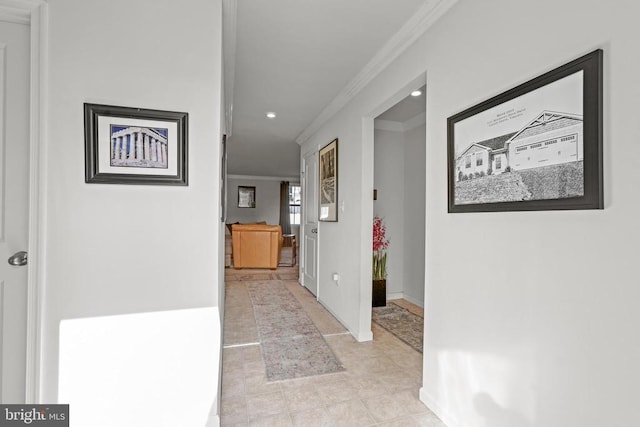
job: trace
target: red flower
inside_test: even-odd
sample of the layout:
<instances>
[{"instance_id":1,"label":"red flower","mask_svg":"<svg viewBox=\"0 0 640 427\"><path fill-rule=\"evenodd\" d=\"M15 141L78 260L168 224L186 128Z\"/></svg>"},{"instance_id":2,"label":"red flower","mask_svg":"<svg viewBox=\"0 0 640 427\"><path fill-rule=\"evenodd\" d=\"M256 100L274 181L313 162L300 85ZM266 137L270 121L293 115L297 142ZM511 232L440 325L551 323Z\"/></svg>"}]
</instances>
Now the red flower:
<instances>
[{"instance_id":1,"label":"red flower","mask_svg":"<svg viewBox=\"0 0 640 427\"><path fill-rule=\"evenodd\" d=\"M375 216L373 223L373 251L380 252L387 249L389 242L386 238L386 227L383 222L382 218Z\"/></svg>"},{"instance_id":2,"label":"red flower","mask_svg":"<svg viewBox=\"0 0 640 427\"><path fill-rule=\"evenodd\" d=\"M372 259L373 263L372 276L373 280L378 280L385 279L387 275L386 266L386 249L388 248L389 242L386 238L386 227L383 222L382 218L375 216L373 223L373 255Z\"/></svg>"}]
</instances>

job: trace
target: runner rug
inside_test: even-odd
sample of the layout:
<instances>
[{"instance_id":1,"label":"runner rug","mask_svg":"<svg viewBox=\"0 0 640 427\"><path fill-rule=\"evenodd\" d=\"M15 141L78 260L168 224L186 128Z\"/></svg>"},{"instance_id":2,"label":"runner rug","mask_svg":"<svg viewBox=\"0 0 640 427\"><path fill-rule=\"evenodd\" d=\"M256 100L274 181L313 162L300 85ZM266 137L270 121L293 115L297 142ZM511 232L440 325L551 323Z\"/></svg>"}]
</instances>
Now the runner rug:
<instances>
[{"instance_id":1,"label":"runner rug","mask_svg":"<svg viewBox=\"0 0 640 427\"><path fill-rule=\"evenodd\" d=\"M372 320L380 326L407 344L418 352L422 353L423 345L423 330L424 320L423 318L392 302L387 302L387 307L374 307L372 310Z\"/></svg>"},{"instance_id":2,"label":"runner rug","mask_svg":"<svg viewBox=\"0 0 640 427\"><path fill-rule=\"evenodd\" d=\"M251 299L260 339L261 350L266 369L267 381L276 381L338 372L345 370L328 345L319 331L307 315L299 302L280 281L270 281L269 282L251 283L247 285Z\"/></svg>"}]
</instances>

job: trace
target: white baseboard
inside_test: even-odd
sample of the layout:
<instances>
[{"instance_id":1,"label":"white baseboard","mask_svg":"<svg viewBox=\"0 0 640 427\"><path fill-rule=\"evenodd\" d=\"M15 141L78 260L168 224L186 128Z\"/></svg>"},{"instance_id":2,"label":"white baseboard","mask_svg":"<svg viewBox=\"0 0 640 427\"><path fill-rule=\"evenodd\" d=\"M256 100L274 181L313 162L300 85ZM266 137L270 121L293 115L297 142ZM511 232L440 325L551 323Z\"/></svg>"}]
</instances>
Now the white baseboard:
<instances>
[{"instance_id":1,"label":"white baseboard","mask_svg":"<svg viewBox=\"0 0 640 427\"><path fill-rule=\"evenodd\" d=\"M423 300L419 300L408 295L404 294L404 299L422 308L424 308L424 302Z\"/></svg>"},{"instance_id":2,"label":"white baseboard","mask_svg":"<svg viewBox=\"0 0 640 427\"><path fill-rule=\"evenodd\" d=\"M357 335L352 332L354 331L350 331L351 335L359 342L365 342L372 341L373 339L373 334L371 329L369 327L369 330L362 331Z\"/></svg>"},{"instance_id":3,"label":"white baseboard","mask_svg":"<svg viewBox=\"0 0 640 427\"><path fill-rule=\"evenodd\" d=\"M361 331L357 333L350 329L344 321L320 299L316 300L349 332L358 342L364 342L373 340L373 335L370 324L368 330Z\"/></svg>"},{"instance_id":4,"label":"white baseboard","mask_svg":"<svg viewBox=\"0 0 640 427\"><path fill-rule=\"evenodd\" d=\"M458 421L453 417L441 408L428 394L424 387L421 387L419 391L419 398L446 426L451 427L459 427L460 425Z\"/></svg>"},{"instance_id":5,"label":"white baseboard","mask_svg":"<svg viewBox=\"0 0 640 427\"><path fill-rule=\"evenodd\" d=\"M416 299L403 293L404 292L398 292L394 293L388 293L387 296L387 300L391 300L404 299L422 308L424 308L424 302Z\"/></svg>"},{"instance_id":6,"label":"white baseboard","mask_svg":"<svg viewBox=\"0 0 640 427\"><path fill-rule=\"evenodd\" d=\"M220 427L220 418L217 414L209 417L209 418L207 421L206 427Z\"/></svg>"}]
</instances>

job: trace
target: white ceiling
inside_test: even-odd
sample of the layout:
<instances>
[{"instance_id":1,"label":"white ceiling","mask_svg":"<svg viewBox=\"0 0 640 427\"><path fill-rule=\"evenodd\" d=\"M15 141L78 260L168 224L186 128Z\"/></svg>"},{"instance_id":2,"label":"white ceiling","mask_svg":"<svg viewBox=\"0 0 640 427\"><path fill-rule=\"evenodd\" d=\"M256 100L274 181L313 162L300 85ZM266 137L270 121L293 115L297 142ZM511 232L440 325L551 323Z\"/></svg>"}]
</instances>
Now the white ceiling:
<instances>
[{"instance_id":1,"label":"white ceiling","mask_svg":"<svg viewBox=\"0 0 640 427\"><path fill-rule=\"evenodd\" d=\"M228 147L228 173L236 175L278 176L297 176L299 172L299 146L295 141L378 52L393 35L397 33L418 9L429 1L419 0L237 0L237 4L233 82L232 133ZM277 112L277 118L269 121L264 114L269 111Z\"/></svg>"},{"instance_id":2,"label":"white ceiling","mask_svg":"<svg viewBox=\"0 0 640 427\"><path fill-rule=\"evenodd\" d=\"M426 102L425 97L426 85L419 89L423 93L418 96L413 96L409 95L399 102L378 116L376 119L403 123L417 116L426 112Z\"/></svg>"}]
</instances>

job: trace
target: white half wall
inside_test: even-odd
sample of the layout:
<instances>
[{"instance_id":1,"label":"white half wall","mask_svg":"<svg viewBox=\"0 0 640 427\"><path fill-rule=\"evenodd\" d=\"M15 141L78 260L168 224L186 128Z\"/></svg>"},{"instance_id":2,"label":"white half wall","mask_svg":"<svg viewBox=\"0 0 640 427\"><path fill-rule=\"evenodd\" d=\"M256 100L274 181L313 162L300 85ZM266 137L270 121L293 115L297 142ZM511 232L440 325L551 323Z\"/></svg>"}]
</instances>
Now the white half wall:
<instances>
[{"instance_id":1,"label":"white half wall","mask_svg":"<svg viewBox=\"0 0 640 427\"><path fill-rule=\"evenodd\" d=\"M610 3L541 0L533 6L506 0L487 0L482 2L460 1L308 141L302 151L340 137L340 199L346 202L339 222L320 226L320 286L327 286L331 271L340 271L344 280L339 291L322 293L325 304L358 333L364 326L362 314L370 303L364 266L370 257L365 229L374 210L367 200L373 187L371 138L364 119L423 72L427 72L426 227L425 351L422 398L450 426L576 426L587 427L636 425L640 419L640 407L636 401L640 372L640 343L638 336L640 288L637 277L640 202L636 195L640 180L633 161L640 157L637 96L640 90L638 49L640 3L629 1ZM447 214L447 147L446 118L595 49L604 48L604 210L455 214Z\"/></svg>"},{"instance_id":2,"label":"white half wall","mask_svg":"<svg viewBox=\"0 0 640 427\"><path fill-rule=\"evenodd\" d=\"M161 427L217 425L210 418L210 412L216 399L220 360L220 318L217 308L204 308L63 320L60 325L60 369L59 400L69 405L74 426L108 426L131 427L150 426Z\"/></svg>"},{"instance_id":3,"label":"white half wall","mask_svg":"<svg viewBox=\"0 0 640 427\"><path fill-rule=\"evenodd\" d=\"M217 306L219 285L219 195L221 115L221 0L192 0L159 3L151 0L57 0L49 3L49 91L46 159L47 169L46 280L43 303L42 389L40 401L57 402L59 334L61 320ZM83 102L189 112L189 187L89 184L84 183L84 141Z\"/></svg>"}]
</instances>

